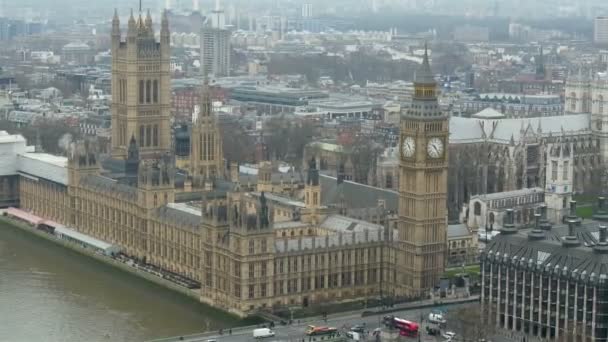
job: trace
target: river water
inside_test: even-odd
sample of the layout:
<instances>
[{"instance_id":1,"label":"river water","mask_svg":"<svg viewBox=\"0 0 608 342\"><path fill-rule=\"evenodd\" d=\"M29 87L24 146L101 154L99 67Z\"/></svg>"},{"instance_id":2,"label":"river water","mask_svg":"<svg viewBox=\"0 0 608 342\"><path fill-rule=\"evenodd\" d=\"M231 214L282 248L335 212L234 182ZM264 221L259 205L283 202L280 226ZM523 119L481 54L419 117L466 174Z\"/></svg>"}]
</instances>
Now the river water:
<instances>
[{"instance_id":1,"label":"river water","mask_svg":"<svg viewBox=\"0 0 608 342\"><path fill-rule=\"evenodd\" d=\"M238 323L234 318L221 312L202 305L188 298L44 240L0 222L0 342L15 342L43 341L47 342L116 341L143 341L148 339L189 334L222 327L233 326Z\"/></svg>"}]
</instances>

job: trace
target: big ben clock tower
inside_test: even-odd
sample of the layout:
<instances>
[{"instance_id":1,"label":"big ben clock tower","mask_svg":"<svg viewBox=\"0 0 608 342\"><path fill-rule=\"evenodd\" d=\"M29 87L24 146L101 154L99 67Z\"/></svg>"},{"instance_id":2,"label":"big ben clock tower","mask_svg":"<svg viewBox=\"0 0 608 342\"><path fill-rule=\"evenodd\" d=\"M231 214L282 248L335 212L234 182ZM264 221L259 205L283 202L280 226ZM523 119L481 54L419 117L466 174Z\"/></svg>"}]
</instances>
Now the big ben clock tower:
<instances>
[{"instance_id":1,"label":"big ben clock tower","mask_svg":"<svg viewBox=\"0 0 608 342\"><path fill-rule=\"evenodd\" d=\"M415 90L411 107L402 114L400 126L400 162L398 238L396 244L396 296L416 296L423 295L436 285L444 270L447 245L447 187L449 120L447 115L441 111L438 105L436 90L436 83L430 68L426 46L424 59L420 69L416 72L414 84Z\"/></svg>"}]
</instances>

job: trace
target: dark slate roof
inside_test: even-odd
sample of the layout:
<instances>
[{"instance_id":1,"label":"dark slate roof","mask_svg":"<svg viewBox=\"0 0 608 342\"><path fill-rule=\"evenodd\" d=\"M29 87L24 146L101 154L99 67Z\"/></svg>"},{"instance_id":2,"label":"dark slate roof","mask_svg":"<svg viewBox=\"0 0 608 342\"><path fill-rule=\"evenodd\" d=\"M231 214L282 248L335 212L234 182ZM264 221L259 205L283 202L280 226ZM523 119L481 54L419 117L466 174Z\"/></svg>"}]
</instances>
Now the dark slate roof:
<instances>
[{"instance_id":1,"label":"dark slate roof","mask_svg":"<svg viewBox=\"0 0 608 342\"><path fill-rule=\"evenodd\" d=\"M396 213L398 206L399 194L395 191L374 187L363 184L347 181L338 184L336 178L327 175L321 174L319 178L321 186L321 201L323 205L330 206L342 206L342 200L345 207L351 209L376 208L380 199L384 200L386 204L386 209Z\"/></svg>"},{"instance_id":2,"label":"dark slate roof","mask_svg":"<svg viewBox=\"0 0 608 342\"><path fill-rule=\"evenodd\" d=\"M159 208L154 211L155 217L162 221L181 228L186 228L194 231L198 231L201 221L201 215L195 214L189 210L180 210L179 206L166 205Z\"/></svg>"},{"instance_id":3,"label":"dark slate roof","mask_svg":"<svg viewBox=\"0 0 608 342\"><path fill-rule=\"evenodd\" d=\"M125 160L119 159L115 159L107 157L105 158L101 157L101 165L103 169L112 174L120 174L124 173L125 167Z\"/></svg>"},{"instance_id":4,"label":"dark slate roof","mask_svg":"<svg viewBox=\"0 0 608 342\"><path fill-rule=\"evenodd\" d=\"M80 179L80 183L81 185L94 190L98 192L112 192L119 193L124 196L128 196L130 198L135 199L137 194L137 189L131 186L121 183L116 180L107 177L96 175L88 175Z\"/></svg>"},{"instance_id":5,"label":"dark slate roof","mask_svg":"<svg viewBox=\"0 0 608 342\"><path fill-rule=\"evenodd\" d=\"M514 234L499 234L487 244L486 248L482 254L483 259L487 258L526 267L553 272L558 272L563 275L573 276L595 281L602 277L608 277L608 254L596 253L593 248L599 241L598 222L589 220L576 227L576 235L580 243L579 247L562 247L563 238L568 235L568 226L564 225L555 226L549 231L545 231L545 238L540 240L529 239L528 234L532 229L522 229ZM591 279L592 274L596 277Z\"/></svg>"},{"instance_id":6,"label":"dark slate roof","mask_svg":"<svg viewBox=\"0 0 608 342\"><path fill-rule=\"evenodd\" d=\"M448 225L447 229L447 233L448 239L452 238L455 239L464 237L472 235L471 233L465 224L455 224L453 225Z\"/></svg>"},{"instance_id":7,"label":"dark slate roof","mask_svg":"<svg viewBox=\"0 0 608 342\"><path fill-rule=\"evenodd\" d=\"M296 183L304 183L305 179L303 174L299 172L288 173L274 172L271 175L271 182L274 184L279 184L282 180L284 183L288 183L292 181ZM257 175L252 174L240 173L239 176L239 182L242 184L246 184L250 183L257 184Z\"/></svg>"}]
</instances>

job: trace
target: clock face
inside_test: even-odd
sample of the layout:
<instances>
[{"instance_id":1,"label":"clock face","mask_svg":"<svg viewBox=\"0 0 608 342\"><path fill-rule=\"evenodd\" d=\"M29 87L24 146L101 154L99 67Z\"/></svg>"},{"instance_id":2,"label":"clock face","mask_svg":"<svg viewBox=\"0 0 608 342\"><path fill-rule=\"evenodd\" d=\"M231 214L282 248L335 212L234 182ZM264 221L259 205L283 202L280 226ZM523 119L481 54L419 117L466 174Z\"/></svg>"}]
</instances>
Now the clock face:
<instances>
[{"instance_id":1,"label":"clock face","mask_svg":"<svg viewBox=\"0 0 608 342\"><path fill-rule=\"evenodd\" d=\"M432 138L428 141L427 150L428 156L432 158L440 158L443 154L443 150L444 148L442 140L439 138Z\"/></svg>"},{"instance_id":2,"label":"clock face","mask_svg":"<svg viewBox=\"0 0 608 342\"><path fill-rule=\"evenodd\" d=\"M403 156L409 158L413 156L415 152L415 140L411 137L404 137L402 144L402 152Z\"/></svg>"}]
</instances>

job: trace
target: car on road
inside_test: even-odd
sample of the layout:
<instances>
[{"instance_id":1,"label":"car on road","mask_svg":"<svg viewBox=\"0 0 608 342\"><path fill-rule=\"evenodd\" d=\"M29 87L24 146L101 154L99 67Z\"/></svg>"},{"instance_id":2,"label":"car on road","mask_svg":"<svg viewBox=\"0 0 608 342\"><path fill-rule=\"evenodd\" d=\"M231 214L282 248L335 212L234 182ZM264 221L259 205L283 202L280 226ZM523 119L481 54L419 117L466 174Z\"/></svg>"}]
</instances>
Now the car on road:
<instances>
[{"instance_id":1,"label":"car on road","mask_svg":"<svg viewBox=\"0 0 608 342\"><path fill-rule=\"evenodd\" d=\"M436 327L431 327L427 326L426 329L427 334L433 336L440 336L440 329Z\"/></svg>"},{"instance_id":2,"label":"car on road","mask_svg":"<svg viewBox=\"0 0 608 342\"><path fill-rule=\"evenodd\" d=\"M253 330L253 337L256 339L271 337L273 337L275 336L275 332L272 330L268 328L259 328Z\"/></svg>"},{"instance_id":3,"label":"car on road","mask_svg":"<svg viewBox=\"0 0 608 342\"><path fill-rule=\"evenodd\" d=\"M350 331L346 333L346 337L355 341L360 341L362 335L357 332L353 331Z\"/></svg>"},{"instance_id":4,"label":"car on road","mask_svg":"<svg viewBox=\"0 0 608 342\"><path fill-rule=\"evenodd\" d=\"M352 327L351 326L350 331L360 333L364 333L365 329L366 328L362 325L356 325Z\"/></svg>"},{"instance_id":5,"label":"car on road","mask_svg":"<svg viewBox=\"0 0 608 342\"><path fill-rule=\"evenodd\" d=\"M444 332L442 336L444 338L448 341L452 341L456 334L454 332L448 331L446 332Z\"/></svg>"},{"instance_id":6,"label":"car on road","mask_svg":"<svg viewBox=\"0 0 608 342\"><path fill-rule=\"evenodd\" d=\"M311 336L332 334L337 332L337 329L333 327L319 326L320 327L309 325L306 331L306 335Z\"/></svg>"},{"instance_id":7,"label":"car on road","mask_svg":"<svg viewBox=\"0 0 608 342\"><path fill-rule=\"evenodd\" d=\"M428 317L428 321L435 324L446 324L447 321L441 313L430 313Z\"/></svg>"}]
</instances>

